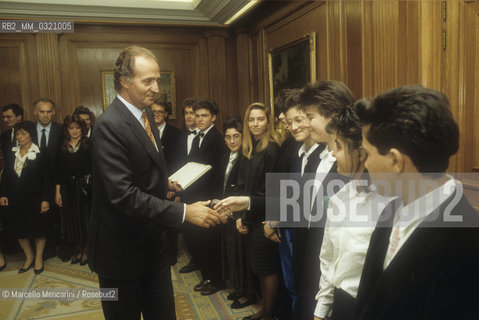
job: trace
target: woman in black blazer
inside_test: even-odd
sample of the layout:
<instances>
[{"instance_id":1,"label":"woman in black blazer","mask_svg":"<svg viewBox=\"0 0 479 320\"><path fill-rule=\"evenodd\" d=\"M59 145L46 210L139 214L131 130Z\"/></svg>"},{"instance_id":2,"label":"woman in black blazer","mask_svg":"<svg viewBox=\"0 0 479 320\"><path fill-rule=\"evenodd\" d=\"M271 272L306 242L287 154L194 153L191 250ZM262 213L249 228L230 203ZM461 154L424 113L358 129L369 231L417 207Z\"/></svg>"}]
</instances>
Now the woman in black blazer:
<instances>
[{"instance_id":1,"label":"woman in black blazer","mask_svg":"<svg viewBox=\"0 0 479 320\"><path fill-rule=\"evenodd\" d=\"M238 193L252 197L264 198L266 194L265 186L266 182L266 173L273 172L280 149L274 130L273 118L269 107L261 103L253 103L247 109L244 121L243 153L244 157L240 164L238 179ZM246 211L242 218L237 220L237 228L240 233L247 234L247 260L251 267L253 274L257 275L260 281L261 293L262 298L261 309L257 314L248 317L244 319L272 319L272 313L278 291L280 266L277 243L265 238L262 224L265 219L265 212Z\"/></svg>"},{"instance_id":2,"label":"woman in black blazer","mask_svg":"<svg viewBox=\"0 0 479 320\"><path fill-rule=\"evenodd\" d=\"M48 202L49 170L48 161L33 142L31 138L36 131L34 123L27 121L16 124L14 128L18 146L12 148L13 152L8 154L6 160L0 188L0 205L9 207L11 216L12 230L16 236L26 256L26 260L22 268L17 272L22 273L27 271L33 266L36 274L43 272L43 252L46 241L47 218L46 214L50 207ZM34 254L29 239L34 239L36 249Z\"/></svg>"},{"instance_id":3,"label":"woman in black blazer","mask_svg":"<svg viewBox=\"0 0 479 320\"><path fill-rule=\"evenodd\" d=\"M236 225L236 220L240 217L239 213L233 215L231 220L222 225L222 258L223 274L224 280L229 282L232 291L228 296L228 300L234 300L231 306L234 309L243 308L250 305L255 302L254 287L254 277L251 272L246 263L245 244L245 236L237 232ZM228 118L223 127L226 144L230 152L224 155L220 163L220 167L218 171L218 183L222 189L221 198L236 194L239 165L243 158L241 149L242 145L243 129L240 116L233 116Z\"/></svg>"}]
</instances>

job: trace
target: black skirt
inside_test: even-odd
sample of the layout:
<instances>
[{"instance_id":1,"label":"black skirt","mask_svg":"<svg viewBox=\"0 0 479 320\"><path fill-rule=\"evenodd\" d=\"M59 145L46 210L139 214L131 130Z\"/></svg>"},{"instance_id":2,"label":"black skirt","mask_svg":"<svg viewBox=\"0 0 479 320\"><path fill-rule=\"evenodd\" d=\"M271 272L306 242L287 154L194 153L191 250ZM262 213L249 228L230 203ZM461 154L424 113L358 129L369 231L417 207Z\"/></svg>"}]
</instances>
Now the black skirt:
<instances>
[{"instance_id":1,"label":"black skirt","mask_svg":"<svg viewBox=\"0 0 479 320\"><path fill-rule=\"evenodd\" d=\"M247 264L246 259L246 237L237 231L236 226L236 220L231 220L222 226L222 269L225 282L229 282L229 284L234 291L246 294L253 292L254 286L254 276Z\"/></svg>"},{"instance_id":2,"label":"black skirt","mask_svg":"<svg viewBox=\"0 0 479 320\"><path fill-rule=\"evenodd\" d=\"M271 275L280 272L280 262L278 248L278 244L266 238L264 234L263 223L249 225L249 232L247 236L247 253L248 261L250 264L252 272L256 275Z\"/></svg>"},{"instance_id":3,"label":"black skirt","mask_svg":"<svg viewBox=\"0 0 479 320\"><path fill-rule=\"evenodd\" d=\"M34 200L28 203L24 202L7 208L8 215L11 222L12 233L17 239L34 238L40 238L45 237L48 223L48 212L41 214L41 201L36 201Z\"/></svg>"},{"instance_id":4,"label":"black skirt","mask_svg":"<svg viewBox=\"0 0 479 320\"><path fill-rule=\"evenodd\" d=\"M66 184L61 185L62 204L61 213L61 217L62 235L63 239L69 242L79 244L85 244L87 237L87 228L89 216L89 201L86 195L83 194L81 183L77 180L69 179Z\"/></svg>"}]
</instances>

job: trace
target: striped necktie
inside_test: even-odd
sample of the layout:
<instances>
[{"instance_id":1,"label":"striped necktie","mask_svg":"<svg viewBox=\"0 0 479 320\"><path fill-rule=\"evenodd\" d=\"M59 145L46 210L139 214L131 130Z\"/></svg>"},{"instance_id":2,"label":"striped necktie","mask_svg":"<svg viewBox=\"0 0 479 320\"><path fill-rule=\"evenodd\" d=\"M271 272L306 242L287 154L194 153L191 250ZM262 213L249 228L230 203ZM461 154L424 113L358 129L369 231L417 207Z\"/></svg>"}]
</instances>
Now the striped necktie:
<instances>
[{"instance_id":1,"label":"striped necktie","mask_svg":"<svg viewBox=\"0 0 479 320\"><path fill-rule=\"evenodd\" d=\"M151 141L155 147L156 149L156 144L151 128L146 112L143 112L142 114L142 118L144 122L146 132L149 137Z\"/></svg>"}]
</instances>

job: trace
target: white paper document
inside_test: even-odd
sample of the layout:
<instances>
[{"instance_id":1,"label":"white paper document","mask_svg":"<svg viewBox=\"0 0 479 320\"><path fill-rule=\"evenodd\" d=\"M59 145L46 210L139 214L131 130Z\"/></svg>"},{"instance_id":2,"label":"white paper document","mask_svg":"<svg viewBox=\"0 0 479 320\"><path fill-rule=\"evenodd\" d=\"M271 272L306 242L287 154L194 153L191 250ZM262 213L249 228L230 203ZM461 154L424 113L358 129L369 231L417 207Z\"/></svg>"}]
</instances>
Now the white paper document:
<instances>
[{"instance_id":1,"label":"white paper document","mask_svg":"<svg viewBox=\"0 0 479 320\"><path fill-rule=\"evenodd\" d=\"M187 189L191 185L212 168L211 165L207 165L195 162L189 162L169 177L170 181L176 181L183 189Z\"/></svg>"}]
</instances>

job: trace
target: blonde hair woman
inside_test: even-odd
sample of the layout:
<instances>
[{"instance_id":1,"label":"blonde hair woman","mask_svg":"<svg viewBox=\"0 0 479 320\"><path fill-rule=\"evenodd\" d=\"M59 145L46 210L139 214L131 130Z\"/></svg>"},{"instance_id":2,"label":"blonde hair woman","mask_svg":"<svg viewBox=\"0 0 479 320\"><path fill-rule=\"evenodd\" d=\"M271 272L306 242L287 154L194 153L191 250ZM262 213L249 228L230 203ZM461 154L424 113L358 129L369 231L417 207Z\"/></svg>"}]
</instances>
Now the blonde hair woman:
<instances>
[{"instance_id":1,"label":"blonde hair woman","mask_svg":"<svg viewBox=\"0 0 479 320\"><path fill-rule=\"evenodd\" d=\"M242 148L244 157L240 164L238 178L238 190L242 195L257 197L265 197L265 189L266 173L272 172L279 154L279 143L274 131L273 117L269 107L261 103L252 103L247 109L244 119L243 142ZM273 307L275 302L279 284L278 272L280 268L277 243L267 239L264 236L262 223L265 219L265 212L246 211L242 218L237 220L237 228L240 233L247 234L246 258L253 272L260 280L262 302L260 311L256 314L244 319L271 319Z\"/></svg>"}]
</instances>

